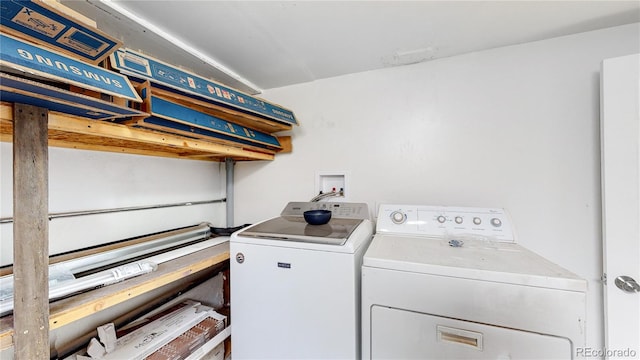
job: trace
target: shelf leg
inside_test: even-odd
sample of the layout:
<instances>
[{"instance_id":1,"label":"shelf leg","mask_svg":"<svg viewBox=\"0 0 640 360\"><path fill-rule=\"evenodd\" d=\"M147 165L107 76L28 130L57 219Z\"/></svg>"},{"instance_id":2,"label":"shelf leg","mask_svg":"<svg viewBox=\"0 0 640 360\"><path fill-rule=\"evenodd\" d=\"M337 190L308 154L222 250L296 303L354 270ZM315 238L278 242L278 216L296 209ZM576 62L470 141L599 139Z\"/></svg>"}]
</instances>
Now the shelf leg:
<instances>
[{"instance_id":1,"label":"shelf leg","mask_svg":"<svg viewBox=\"0 0 640 360\"><path fill-rule=\"evenodd\" d=\"M226 180L226 221L227 227L234 227L234 167L235 163L233 159L229 158L225 158Z\"/></svg>"},{"instance_id":2,"label":"shelf leg","mask_svg":"<svg viewBox=\"0 0 640 360\"><path fill-rule=\"evenodd\" d=\"M50 359L49 335L48 256L49 251L48 234L48 109L16 103L14 107L13 152L13 200L14 222L13 226L14 244L14 340L14 358L19 360L26 359Z\"/></svg>"}]
</instances>

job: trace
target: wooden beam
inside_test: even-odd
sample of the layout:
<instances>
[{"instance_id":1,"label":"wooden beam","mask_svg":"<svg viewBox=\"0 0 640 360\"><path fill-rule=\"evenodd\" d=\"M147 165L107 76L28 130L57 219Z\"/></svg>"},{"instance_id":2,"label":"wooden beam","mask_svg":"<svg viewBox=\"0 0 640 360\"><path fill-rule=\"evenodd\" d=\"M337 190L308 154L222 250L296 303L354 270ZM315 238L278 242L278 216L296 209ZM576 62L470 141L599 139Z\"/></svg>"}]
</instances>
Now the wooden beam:
<instances>
[{"instance_id":1,"label":"wooden beam","mask_svg":"<svg viewBox=\"0 0 640 360\"><path fill-rule=\"evenodd\" d=\"M13 199L14 221L13 227L14 245L14 325L14 355L15 359L46 359L50 358L49 333L48 254L49 250L48 237L48 113L47 109L21 104L14 104L13 152Z\"/></svg>"},{"instance_id":2,"label":"wooden beam","mask_svg":"<svg viewBox=\"0 0 640 360\"><path fill-rule=\"evenodd\" d=\"M293 149L292 144L292 137L290 136L279 136L278 139L282 147L282 150L277 153L291 153Z\"/></svg>"},{"instance_id":3,"label":"wooden beam","mask_svg":"<svg viewBox=\"0 0 640 360\"><path fill-rule=\"evenodd\" d=\"M226 157L231 157L237 160L273 160L275 155L217 143L149 130L140 129L105 121L99 121L80 118L55 112L49 112L49 145L59 147L115 152L145 155L219 161ZM11 137L13 122L13 104L0 102L0 141L11 141Z\"/></svg>"},{"instance_id":4,"label":"wooden beam","mask_svg":"<svg viewBox=\"0 0 640 360\"><path fill-rule=\"evenodd\" d=\"M129 140L145 143L155 144L172 147L181 148L186 151L191 150L205 151L230 156L245 156L262 160L271 160L275 157L271 154L251 152L239 148L186 138L170 134L163 134L145 131L114 123L61 116L52 116L50 120L50 129L85 135L94 135L106 138Z\"/></svg>"}]
</instances>

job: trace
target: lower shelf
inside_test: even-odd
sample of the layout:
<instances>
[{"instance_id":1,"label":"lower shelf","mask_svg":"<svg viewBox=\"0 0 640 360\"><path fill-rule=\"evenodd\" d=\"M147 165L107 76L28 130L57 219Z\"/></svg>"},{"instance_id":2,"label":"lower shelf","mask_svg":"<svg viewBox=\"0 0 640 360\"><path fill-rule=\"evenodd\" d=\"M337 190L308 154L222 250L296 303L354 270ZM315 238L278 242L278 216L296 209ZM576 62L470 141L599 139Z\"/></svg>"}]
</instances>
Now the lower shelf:
<instances>
[{"instance_id":1,"label":"lower shelf","mask_svg":"<svg viewBox=\"0 0 640 360\"><path fill-rule=\"evenodd\" d=\"M228 241L218 245L160 264L156 271L115 284L103 287L50 303L49 310L49 322L50 330L58 328L95 313L151 291L162 286L217 265L229 259L229 245ZM0 318L0 350L13 346L13 314Z\"/></svg>"}]
</instances>

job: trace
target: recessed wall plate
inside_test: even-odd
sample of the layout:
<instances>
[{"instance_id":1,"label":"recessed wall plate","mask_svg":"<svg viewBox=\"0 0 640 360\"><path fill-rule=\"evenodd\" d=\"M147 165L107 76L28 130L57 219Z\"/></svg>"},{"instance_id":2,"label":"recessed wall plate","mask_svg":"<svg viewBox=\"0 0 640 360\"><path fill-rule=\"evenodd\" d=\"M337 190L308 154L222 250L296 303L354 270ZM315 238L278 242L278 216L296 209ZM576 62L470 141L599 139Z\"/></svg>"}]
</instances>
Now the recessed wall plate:
<instances>
[{"instance_id":1,"label":"recessed wall plate","mask_svg":"<svg viewBox=\"0 0 640 360\"><path fill-rule=\"evenodd\" d=\"M331 171L327 172L318 172L316 177L315 190L315 196L321 193L338 192L342 191L343 196L339 198L343 199L347 194L346 172L338 171ZM330 201L335 201L337 197L332 197Z\"/></svg>"}]
</instances>

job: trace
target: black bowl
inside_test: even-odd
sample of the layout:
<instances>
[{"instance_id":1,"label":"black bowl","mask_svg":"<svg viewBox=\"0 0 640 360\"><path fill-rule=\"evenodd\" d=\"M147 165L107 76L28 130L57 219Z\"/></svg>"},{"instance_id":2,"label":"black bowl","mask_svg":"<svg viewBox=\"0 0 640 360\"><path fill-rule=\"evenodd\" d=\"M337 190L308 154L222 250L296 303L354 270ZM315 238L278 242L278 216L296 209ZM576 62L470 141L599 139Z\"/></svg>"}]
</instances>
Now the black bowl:
<instances>
[{"instance_id":1,"label":"black bowl","mask_svg":"<svg viewBox=\"0 0 640 360\"><path fill-rule=\"evenodd\" d=\"M313 225L320 225L328 223L331 218L332 212L328 210L310 210L303 213L304 218L307 223Z\"/></svg>"}]
</instances>

